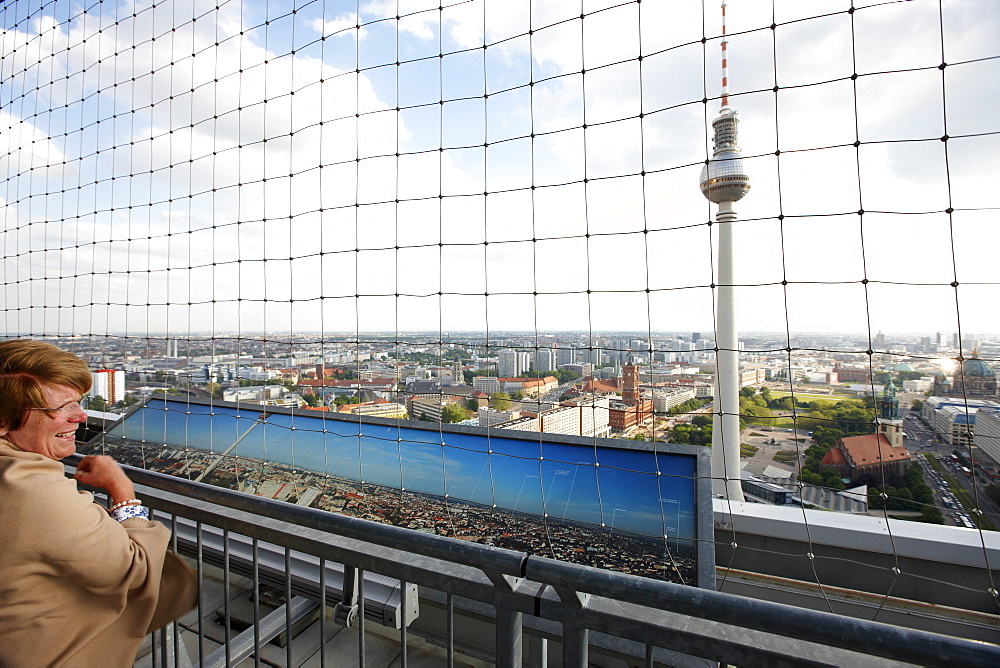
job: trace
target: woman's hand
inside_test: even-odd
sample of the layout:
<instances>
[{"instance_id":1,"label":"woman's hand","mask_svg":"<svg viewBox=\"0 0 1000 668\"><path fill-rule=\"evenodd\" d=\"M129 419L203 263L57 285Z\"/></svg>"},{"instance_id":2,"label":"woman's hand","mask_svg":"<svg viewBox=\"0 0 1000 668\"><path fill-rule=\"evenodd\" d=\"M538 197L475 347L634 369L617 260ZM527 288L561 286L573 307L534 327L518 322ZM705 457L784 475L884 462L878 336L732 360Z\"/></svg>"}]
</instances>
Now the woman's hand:
<instances>
[{"instance_id":1,"label":"woman's hand","mask_svg":"<svg viewBox=\"0 0 1000 668\"><path fill-rule=\"evenodd\" d=\"M117 504L134 498L135 494L133 483L129 479L121 467L112 457L104 455L89 455L82 458L73 477L79 482L94 487L106 490L111 498L111 504Z\"/></svg>"}]
</instances>

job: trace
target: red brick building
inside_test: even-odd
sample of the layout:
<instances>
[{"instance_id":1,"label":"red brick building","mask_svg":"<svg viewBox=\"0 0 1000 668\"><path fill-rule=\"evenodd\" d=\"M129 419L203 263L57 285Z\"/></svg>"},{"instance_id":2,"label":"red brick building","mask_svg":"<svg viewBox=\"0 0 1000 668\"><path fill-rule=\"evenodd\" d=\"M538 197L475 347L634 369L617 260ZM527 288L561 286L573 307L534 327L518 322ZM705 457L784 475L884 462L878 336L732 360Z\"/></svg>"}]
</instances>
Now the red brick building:
<instances>
[{"instance_id":1,"label":"red brick building","mask_svg":"<svg viewBox=\"0 0 1000 668\"><path fill-rule=\"evenodd\" d=\"M843 478L847 478L854 482L869 482L882 484L883 478L891 480L902 479L911 462L911 456L902 444L901 430L898 430L898 440L896 425L883 423L880 433L860 436L842 438L824 457L821 462L822 467L836 469Z\"/></svg>"},{"instance_id":2,"label":"red brick building","mask_svg":"<svg viewBox=\"0 0 1000 668\"><path fill-rule=\"evenodd\" d=\"M621 384L622 401L612 403L609 410L609 423L613 431L625 432L637 426L648 423L653 417L653 401L642 397L639 388L639 371L637 366L630 363L623 367L623 376Z\"/></svg>"}]
</instances>

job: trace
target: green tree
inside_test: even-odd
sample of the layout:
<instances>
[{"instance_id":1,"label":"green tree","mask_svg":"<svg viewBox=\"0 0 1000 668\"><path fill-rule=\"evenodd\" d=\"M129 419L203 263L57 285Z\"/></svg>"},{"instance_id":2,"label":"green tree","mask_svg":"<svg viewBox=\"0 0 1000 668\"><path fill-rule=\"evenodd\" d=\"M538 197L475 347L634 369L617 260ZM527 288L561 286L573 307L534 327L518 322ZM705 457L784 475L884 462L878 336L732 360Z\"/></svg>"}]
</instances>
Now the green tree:
<instances>
[{"instance_id":1,"label":"green tree","mask_svg":"<svg viewBox=\"0 0 1000 668\"><path fill-rule=\"evenodd\" d=\"M212 397L217 399L221 399L223 395L222 390L222 386L218 383L211 382L205 384L204 388Z\"/></svg>"},{"instance_id":2,"label":"green tree","mask_svg":"<svg viewBox=\"0 0 1000 668\"><path fill-rule=\"evenodd\" d=\"M124 398L119 403L122 408L127 408L138 403L139 399L134 395L130 394L126 394Z\"/></svg>"},{"instance_id":3,"label":"green tree","mask_svg":"<svg viewBox=\"0 0 1000 668\"><path fill-rule=\"evenodd\" d=\"M690 443L690 436L692 429L691 425L686 423L681 423L676 425L672 431L670 439L672 442L684 444Z\"/></svg>"},{"instance_id":4,"label":"green tree","mask_svg":"<svg viewBox=\"0 0 1000 668\"><path fill-rule=\"evenodd\" d=\"M521 391L516 391L512 393L511 392L510 397L511 399L519 401L525 399L525 394Z\"/></svg>"},{"instance_id":5,"label":"green tree","mask_svg":"<svg viewBox=\"0 0 1000 668\"><path fill-rule=\"evenodd\" d=\"M995 504L1000 505L1000 485L994 483L987 486L985 490L986 495L992 500Z\"/></svg>"},{"instance_id":6,"label":"green tree","mask_svg":"<svg viewBox=\"0 0 1000 668\"><path fill-rule=\"evenodd\" d=\"M496 410L505 411L510 410L511 406L510 396L503 392L500 392L492 394L489 403L490 407Z\"/></svg>"},{"instance_id":7,"label":"green tree","mask_svg":"<svg viewBox=\"0 0 1000 668\"><path fill-rule=\"evenodd\" d=\"M804 470L800 475L800 480L805 484L816 486L823 486L825 480L819 474L811 471Z\"/></svg>"},{"instance_id":8,"label":"green tree","mask_svg":"<svg viewBox=\"0 0 1000 668\"><path fill-rule=\"evenodd\" d=\"M346 395L337 395L334 400L334 405L339 406L347 405L355 403L355 397Z\"/></svg>"},{"instance_id":9,"label":"green tree","mask_svg":"<svg viewBox=\"0 0 1000 668\"><path fill-rule=\"evenodd\" d=\"M712 401L710 398L698 398L694 399L691 399L676 406L669 411L669 414L674 415L678 415L692 412Z\"/></svg>"},{"instance_id":10,"label":"green tree","mask_svg":"<svg viewBox=\"0 0 1000 668\"><path fill-rule=\"evenodd\" d=\"M311 407L317 407L321 405L321 399L317 396L313 394L304 394L303 398L307 405Z\"/></svg>"},{"instance_id":11,"label":"green tree","mask_svg":"<svg viewBox=\"0 0 1000 668\"><path fill-rule=\"evenodd\" d=\"M466 408L470 411L476 412L479 408L479 404L478 400L473 398L466 400L465 404Z\"/></svg>"},{"instance_id":12,"label":"green tree","mask_svg":"<svg viewBox=\"0 0 1000 668\"><path fill-rule=\"evenodd\" d=\"M932 505L928 506L925 505L921 511L921 521L928 523L939 524L944 524L944 518L940 510L936 507Z\"/></svg>"},{"instance_id":13,"label":"green tree","mask_svg":"<svg viewBox=\"0 0 1000 668\"><path fill-rule=\"evenodd\" d=\"M452 404L442 408L442 422L447 423L452 423L459 422L467 418L466 410L461 406L457 404Z\"/></svg>"},{"instance_id":14,"label":"green tree","mask_svg":"<svg viewBox=\"0 0 1000 668\"><path fill-rule=\"evenodd\" d=\"M101 396L99 395L91 398L88 404L88 409L96 411L106 411L108 407L106 400Z\"/></svg>"}]
</instances>

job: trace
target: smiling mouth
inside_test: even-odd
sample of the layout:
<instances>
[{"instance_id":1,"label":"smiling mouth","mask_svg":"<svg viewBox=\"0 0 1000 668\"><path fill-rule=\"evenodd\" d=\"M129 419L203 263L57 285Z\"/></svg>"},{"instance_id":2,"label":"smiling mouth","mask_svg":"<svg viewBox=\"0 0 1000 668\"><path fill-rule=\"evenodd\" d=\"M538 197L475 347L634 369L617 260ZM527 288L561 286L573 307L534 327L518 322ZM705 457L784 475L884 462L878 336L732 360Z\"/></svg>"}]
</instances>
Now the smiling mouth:
<instances>
[{"instance_id":1,"label":"smiling mouth","mask_svg":"<svg viewBox=\"0 0 1000 668\"><path fill-rule=\"evenodd\" d=\"M75 437L76 432L75 430L73 431L58 433L55 436L58 438L66 439L67 438Z\"/></svg>"}]
</instances>

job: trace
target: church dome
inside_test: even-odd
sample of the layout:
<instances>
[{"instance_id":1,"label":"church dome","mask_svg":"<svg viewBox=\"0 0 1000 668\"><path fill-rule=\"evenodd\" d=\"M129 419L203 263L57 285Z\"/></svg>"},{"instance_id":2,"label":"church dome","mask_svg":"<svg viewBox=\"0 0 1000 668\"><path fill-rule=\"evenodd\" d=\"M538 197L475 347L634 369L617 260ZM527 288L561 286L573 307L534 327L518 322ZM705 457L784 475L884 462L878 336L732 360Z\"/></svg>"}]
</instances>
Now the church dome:
<instances>
[{"instance_id":1,"label":"church dome","mask_svg":"<svg viewBox=\"0 0 1000 668\"><path fill-rule=\"evenodd\" d=\"M962 362L962 374L967 378L975 377L984 378L995 378L995 371L983 360L973 357Z\"/></svg>"},{"instance_id":2,"label":"church dome","mask_svg":"<svg viewBox=\"0 0 1000 668\"><path fill-rule=\"evenodd\" d=\"M913 367L909 364L904 362L905 363L900 363L894 366L893 370L898 372L905 371L914 371Z\"/></svg>"},{"instance_id":3,"label":"church dome","mask_svg":"<svg viewBox=\"0 0 1000 668\"><path fill-rule=\"evenodd\" d=\"M934 378L936 382L943 382L947 381L947 377L943 370L940 370L935 373Z\"/></svg>"}]
</instances>

